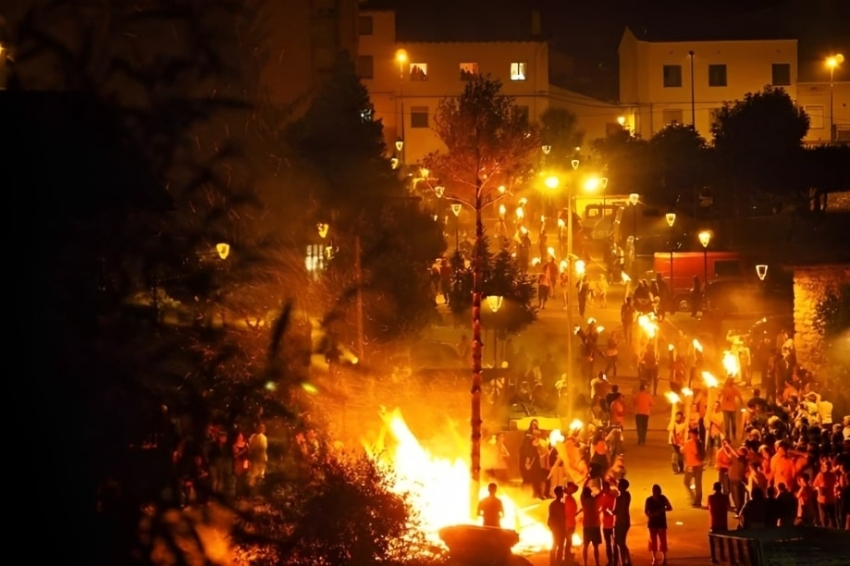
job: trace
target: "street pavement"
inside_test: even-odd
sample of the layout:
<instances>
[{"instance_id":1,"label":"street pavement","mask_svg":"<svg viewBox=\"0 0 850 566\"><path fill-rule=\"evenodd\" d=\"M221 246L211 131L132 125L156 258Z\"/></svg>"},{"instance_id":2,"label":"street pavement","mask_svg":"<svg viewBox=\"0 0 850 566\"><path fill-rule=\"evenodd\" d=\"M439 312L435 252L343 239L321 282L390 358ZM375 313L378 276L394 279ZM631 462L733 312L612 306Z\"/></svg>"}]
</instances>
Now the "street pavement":
<instances>
[{"instance_id":1,"label":"street pavement","mask_svg":"<svg viewBox=\"0 0 850 566\"><path fill-rule=\"evenodd\" d=\"M626 469L632 495L631 517L632 525L628 538L633 564L640 566L652 564L648 549L648 534L643 507L653 484L658 483L672 504L673 511L668 514L669 565L711 565L708 544L708 510L693 508L681 475L674 475L671 468L671 455L666 428L669 421L670 407L661 392L668 391L666 367L661 362L659 392L656 397L646 446L638 446L635 437L633 418L628 416L626 431ZM538 311L538 320L513 340L514 347L524 349L529 359L544 359L547 352L553 353L557 364L565 365L568 334L567 314L557 291L545 310ZM625 291L623 285L612 285L608 295L607 308L589 303L583 318L574 313L573 324L579 324L589 317L594 317L605 329L599 341L604 346L607 332L621 329L619 310ZM629 398L638 386L636 356L628 348L620 346L620 373L614 381ZM678 313L659 324L662 340L677 335L680 330L689 335L698 335L698 323L687 313ZM433 329L429 339L456 344L462 334L470 335L468 325L455 327L450 323ZM716 472L710 468L705 471L703 479L703 505L707 505L707 497L716 478ZM531 514L545 524L549 500L529 510ZM535 565L549 565L548 552L525 557ZM707 344L706 363L717 368L719 359ZM600 549L600 562L606 563L604 545ZM575 554L581 564L580 548ZM730 514L730 525L737 524ZM593 563L591 548L589 563ZM440 307L445 314L448 308Z\"/></svg>"}]
</instances>

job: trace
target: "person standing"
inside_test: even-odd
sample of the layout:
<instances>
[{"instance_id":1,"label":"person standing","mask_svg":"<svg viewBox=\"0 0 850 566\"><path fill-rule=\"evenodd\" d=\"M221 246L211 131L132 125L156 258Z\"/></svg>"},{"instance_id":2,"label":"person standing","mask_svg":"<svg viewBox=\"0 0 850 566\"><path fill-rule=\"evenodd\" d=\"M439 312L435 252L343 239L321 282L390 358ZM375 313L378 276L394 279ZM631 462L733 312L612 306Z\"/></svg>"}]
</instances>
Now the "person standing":
<instances>
[{"instance_id":1,"label":"person standing","mask_svg":"<svg viewBox=\"0 0 850 566\"><path fill-rule=\"evenodd\" d=\"M579 315L583 318L585 313L588 295L590 290L589 285L584 276L582 276L576 284L578 292L577 294L578 300Z\"/></svg>"},{"instance_id":2,"label":"person standing","mask_svg":"<svg viewBox=\"0 0 850 566\"><path fill-rule=\"evenodd\" d=\"M630 515L631 495L628 490L630 483L624 478L619 480L617 490L618 491L613 511L614 515L614 532L615 554L613 564L617 563L618 558L622 566L631 566L630 553L627 544L627 535L630 528Z\"/></svg>"},{"instance_id":3,"label":"person standing","mask_svg":"<svg viewBox=\"0 0 850 566\"><path fill-rule=\"evenodd\" d=\"M692 428L689 432L689 438L685 443L683 450L683 457L685 466L684 481L685 486L692 501L692 506L696 508L701 508L702 494L702 481L705 452L704 444L699 441L698 431Z\"/></svg>"},{"instance_id":4,"label":"person standing","mask_svg":"<svg viewBox=\"0 0 850 566\"><path fill-rule=\"evenodd\" d=\"M586 485L582 491L580 499L583 517L583 546L582 551L583 565L587 566L588 562L588 547L593 545L594 566L600 566L599 555L599 546L602 542L599 501L601 492L594 497L590 487Z\"/></svg>"},{"instance_id":5,"label":"person standing","mask_svg":"<svg viewBox=\"0 0 850 566\"><path fill-rule=\"evenodd\" d=\"M667 537L667 512L671 512L673 509L668 499L663 495L660 485L654 484L652 487L652 495L646 499L644 510L648 520L647 525L649 532L649 549L651 553L653 565L657 564L657 553L661 554L661 564L667 564L666 555L668 550Z\"/></svg>"},{"instance_id":6,"label":"person standing","mask_svg":"<svg viewBox=\"0 0 850 566\"><path fill-rule=\"evenodd\" d=\"M605 546L607 565L616 564L614 532L615 520L614 510L616 503L616 495L611 489L611 484L607 481L603 481L599 498L599 505L602 517L602 533Z\"/></svg>"},{"instance_id":7,"label":"person standing","mask_svg":"<svg viewBox=\"0 0 850 566\"><path fill-rule=\"evenodd\" d=\"M566 538L566 512L563 499L564 493L564 488L559 485L554 488L555 499L549 505L548 519L547 524L552 535L552 547L550 553L550 566L559 566L564 564L567 539Z\"/></svg>"},{"instance_id":8,"label":"person standing","mask_svg":"<svg viewBox=\"0 0 850 566\"><path fill-rule=\"evenodd\" d=\"M248 440L250 455L250 462L248 483L251 488L256 487L264 479L268 460L268 440L266 434L266 428L264 424L259 424L255 433L250 436Z\"/></svg>"},{"instance_id":9,"label":"person standing","mask_svg":"<svg viewBox=\"0 0 850 566\"><path fill-rule=\"evenodd\" d=\"M639 385L639 390L634 399L635 413L635 421L638 439L638 445L645 445L651 408L654 403L652 397L647 390L647 384L643 382Z\"/></svg>"},{"instance_id":10,"label":"person standing","mask_svg":"<svg viewBox=\"0 0 850 566\"><path fill-rule=\"evenodd\" d=\"M720 482L713 483L713 492L708 498L708 503L710 523L709 533L721 533L728 530L728 523L729 501L728 495L723 493L723 487ZM712 563L717 563L713 538L709 537L709 542Z\"/></svg>"},{"instance_id":11,"label":"person standing","mask_svg":"<svg viewBox=\"0 0 850 566\"><path fill-rule=\"evenodd\" d=\"M573 495L578 491L578 485L573 482L568 482L565 489L564 507L565 513L565 527L566 551L569 555L569 563L575 562L572 549L572 542L577 526L577 518L579 511L578 504Z\"/></svg>"},{"instance_id":12,"label":"person standing","mask_svg":"<svg viewBox=\"0 0 850 566\"><path fill-rule=\"evenodd\" d=\"M674 474L679 474L684 472L684 462L682 450L686 441L687 425L685 421L683 412L679 411L675 415L675 420L670 424L668 442L670 445L673 453L672 460L672 465Z\"/></svg>"},{"instance_id":13,"label":"person standing","mask_svg":"<svg viewBox=\"0 0 850 566\"><path fill-rule=\"evenodd\" d=\"M621 308L620 316L623 328L624 339L626 343L630 345L632 344L635 309L631 296L627 296Z\"/></svg>"},{"instance_id":14,"label":"person standing","mask_svg":"<svg viewBox=\"0 0 850 566\"><path fill-rule=\"evenodd\" d=\"M737 432L738 406L739 400L743 405L743 399L740 391L735 384L734 378L729 376L720 392L721 407L724 415L725 435L731 441L735 441Z\"/></svg>"},{"instance_id":15,"label":"person standing","mask_svg":"<svg viewBox=\"0 0 850 566\"><path fill-rule=\"evenodd\" d=\"M483 519L482 524L487 527L501 528L501 520L504 516L504 508L501 499L496 496L497 486L494 482L488 485L488 495L479 502L477 513Z\"/></svg>"},{"instance_id":16,"label":"person standing","mask_svg":"<svg viewBox=\"0 0 850 566\"><path fill-rule=\"evenodd\" d=\"M836 514L836 490L837 478L835 474L831 469L829 459L823 456L820 462L820 470L814 480L813 485L817 492L817 502L820 524L821 527L830 528L837 528L835 520Z\"/></svg>"},{"instance_id":17,"label":"person standing","mask_svg":"<svg viewBox=\"0 0 850 566\"><path fill-rule=\"evenodd\" d=\"M545 310L545 306L548 301L551 284L547 271L544 269L538 276L538 309Z\"/></svg>"}]
</instances>

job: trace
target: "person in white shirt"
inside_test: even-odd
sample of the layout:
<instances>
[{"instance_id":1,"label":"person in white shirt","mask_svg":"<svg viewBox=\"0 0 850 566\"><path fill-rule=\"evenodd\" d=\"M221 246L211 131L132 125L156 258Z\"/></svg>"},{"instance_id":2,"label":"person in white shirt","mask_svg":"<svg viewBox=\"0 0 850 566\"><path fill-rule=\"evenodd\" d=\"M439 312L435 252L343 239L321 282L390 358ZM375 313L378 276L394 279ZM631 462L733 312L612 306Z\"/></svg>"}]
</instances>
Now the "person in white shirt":
<instances>
[{"instance_id":1,"label":"person in white shirt","mask_svg":"<svg viewBox=\"0 0 850 566\"><path fill-rule=\"evenodd\" d=\"M250 436L248 442L251 465L249 469L249 485L253 487L259 483L264 477L268 460L268 440L265 434L266 430L265 425L259 424L256 432Z\"/></svg>"},{"instance_id":2,"label":"person in white shirt","mask_svg":"<svg viewBox=\"0 0 850 566\"><path fill-rule=\"evenodd\" d=\"M819 415L822 428L831 427L833 423L833 404L828 400L821 398L817 404L817 410Z\"/></svg>"}]
</instances>

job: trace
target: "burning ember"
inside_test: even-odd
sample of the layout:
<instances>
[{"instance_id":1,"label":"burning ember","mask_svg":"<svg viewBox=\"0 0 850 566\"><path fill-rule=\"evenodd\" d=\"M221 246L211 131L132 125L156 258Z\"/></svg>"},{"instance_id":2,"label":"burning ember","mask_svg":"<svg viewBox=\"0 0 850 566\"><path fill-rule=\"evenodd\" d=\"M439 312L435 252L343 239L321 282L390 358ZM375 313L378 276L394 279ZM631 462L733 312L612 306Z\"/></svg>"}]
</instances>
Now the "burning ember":
<instances>
[{"instance_id":1,"label":"burning ember","mask_svg":"<svg viewBox=\"0 0 850 566\"><path fill-rule=\"evenodd\" d=\"M643 329L647 336L651 339L655 337L658 327L652 320L654 316L652 318L648 315L642 315L638 317L638 324L641 329Z\"/></svg>"},{"instance_id":2,"label":"burning ember","mask_svg":"<svg viewBox=\"0 0 850 566\"><path fill-rule=\"evenodd\" d=\"M452 525L478 523L470 517L470 474L468 461L464 458L447 459L433 456L420 443L410 430L400 412L396 410L381 416L396 443L379 458L390 467L395 475L395 488L398 493L408 493L413 507L418 511L422 529L430 542L443 546L438 534L439 529ZM508 494L509 486L500 486L497 496L502 500L505 512L502 528L517 530L521 542L513 548L517 552L536 552L549 549L551 545L551 536L547 527L527 514L526 509L519 508ZM487 495L486 482L482 481L479 500Z\"/></svg>"},{"instance_id":3,"label":"burning ember","mask_svg":"<svg viewBox=\"0 0 850 566\"><path fill-rule=\"evenodd\" d=\"M704 370L702 373L702 377L707 387L711 388L712 387L718 387L719 383L718 379L709 372Z\"/></svg>"},{"instance_id":4,"label":"burning ember","mask_svg":"<svg viewBox=\"0 0 850 566\"><path fill-rule=\"evenodd\" d=\"M692 343L695 351L701 353L703 352L703 347L699 341L695 338Z\"/></svg>"}]
</instances>

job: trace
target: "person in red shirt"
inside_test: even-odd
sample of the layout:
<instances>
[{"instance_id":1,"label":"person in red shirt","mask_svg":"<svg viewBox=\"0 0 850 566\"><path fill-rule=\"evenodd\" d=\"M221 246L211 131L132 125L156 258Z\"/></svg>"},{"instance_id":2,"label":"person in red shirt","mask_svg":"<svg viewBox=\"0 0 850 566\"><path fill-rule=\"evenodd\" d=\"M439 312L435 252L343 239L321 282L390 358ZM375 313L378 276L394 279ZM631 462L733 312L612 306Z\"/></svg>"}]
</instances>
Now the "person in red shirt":
<instances>
[{"instance_id":1,"label":"person in red shirt","mask_svg":"<svg viewBox=\"0 0 850 566\"><path fill-rule=\"evenodd\" d=\"M603 481L599 498L599 505L602 516L602 532L605 545L607 564L615 564L615 550L614 533L615 517L614 512L617 496L616 492L612 491L610 484L606 481Z\"/></svg>"},{"instance_id":2,"label":"person in red shirt","mask_svg":"<svg viewBox=\"0 0 850 566\"><path fill-rule=\"evenodd\" d=\"M719 482L713 483L713 492L708 498L708 502L710 522L709 533L723 532L728 530L729 495L723 493L723 485ZM717 563L715 552L714 538L709 537L712 563Z\"/></svg>"},{"instance_id":3,"label":"person in red shirt","mask_svg":"<svg viewBox=\"0 0 850 566\"><path fill-rule=\"evenodd\" d=\"M578 504L573 496L578 490L577 484L570 482L566 484L564 503L565 519L565 537L569 563L575 562L572 549L572 542L577 526L577 518L579 511Z\"/></svg>"},{"instance_id":4,"label":"person in red shirt","mask_svg":"<svg viewBox=\"0 0 850 566\"><path fill-rule=\"evenodd\" d=\"M582 491L580 499L583 517L583 546L582 551L583 565L587 566L588 562L588 548L592 543L593 547L594 565L599 566L599 546L602 542L602 536L600 526L600 501L601 492L594 496L590 487L586 485Z\"/></svg>"},{"instance_id":5,"label":"person in red shirt","mask_svg":"<svg viewBox=\"0 0 850 566\"><path fill-rule=\"evenodd\" d=\"M836 500L836 489L837 478L834 472L830 468L829 458L823 457L820 463L820 470L812 484L817 492L818 513L821 527L830 528L836 528L835 520Z\"/></svg>"}]
</instances>

